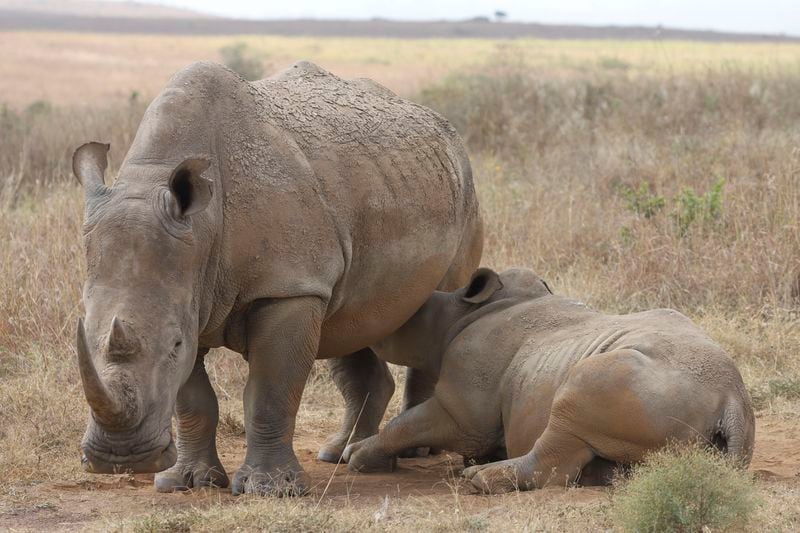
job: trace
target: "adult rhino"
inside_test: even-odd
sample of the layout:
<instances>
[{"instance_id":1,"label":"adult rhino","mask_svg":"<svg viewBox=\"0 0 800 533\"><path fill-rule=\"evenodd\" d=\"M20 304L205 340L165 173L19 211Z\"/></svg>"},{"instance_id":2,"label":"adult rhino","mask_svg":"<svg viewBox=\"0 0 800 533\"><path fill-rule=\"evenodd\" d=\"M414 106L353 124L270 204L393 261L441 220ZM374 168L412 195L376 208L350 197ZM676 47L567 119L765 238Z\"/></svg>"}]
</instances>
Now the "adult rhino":
<instances>
[{"instance_id":1,"label":"adult rhino","mask_svg":"<svg viewBox=\"0 0 800 533\"><path fill-rule=\"evenodd\" d=\"M250 365L244 398L247 449L245 461L233 479L233 493L305 492L309 482L292 449L295 417L306 380L315 358L331 359L334 379L346 398L347 412L343 430L322 449L323 458L337 460L364 401L356 439L375 434L394 387L386 365L368 348L402 325L437 288L457 288L478 264L482 248L482 227L468 158L456 131L438 114L400 98L369 80L345 81L306 61L270 78L250 84L223 66L201 61L179 71L149 107L112 187L104 185L108 145L88 142L74 153L73 170L85 188L84 239L88 273L84 288L85 321L79 322L77 338L80 371L91 415L82 445L84 467L88 472L158 472L155 483L159 492L229 482L215 449L218 404L202 360L209 348L225 346L244 355ZM408 404L422 400L431 376L412 372ZM170 433L173 411L177 418L177 447Z\"/></svg>"},{"instance_id":2,"label":"adult rhino","mask_svg":"<svg viewBox=\"0 0 800 533\"><path fill-rule=\"evenodd\" d=\"M556 296L539 277L529 270L510 270L500 274L480 268L467 286L453 293L436 292L409 322L374 348L379 356L402 364L428 364L441 372L433 397L396 417L379 434L348 446L343 455L352 469L363 471L393 470L398 452L410 447L433 446L455 451L480 463L506 456L511 459L468 467L462 474L485 493L534 488L581 479L595 484L609 481L615 467L640 461L646 453L673 440L709 442L746 465L752 456L755 430L752 406L738 370L722 349L679 312L662 309L626 315L602 315L577 302Z\"/></svg>"}]
</instances>

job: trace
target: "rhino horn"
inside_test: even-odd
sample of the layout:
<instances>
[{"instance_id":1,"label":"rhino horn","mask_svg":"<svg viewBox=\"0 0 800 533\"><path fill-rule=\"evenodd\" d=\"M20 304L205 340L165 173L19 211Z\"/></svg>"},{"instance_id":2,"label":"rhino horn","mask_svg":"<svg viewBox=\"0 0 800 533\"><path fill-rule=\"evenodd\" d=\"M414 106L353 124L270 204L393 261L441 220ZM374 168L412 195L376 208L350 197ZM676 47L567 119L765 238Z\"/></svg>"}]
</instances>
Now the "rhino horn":
<instances>
[{"instance_id":1,"label":"rhino horn","mask_svg":"<svg viewBox=\"0 0 800 533\"><path fill-rule=\"evenodd\" d=\"M135 353L137 350L138 344L135 338L130 332L128 327L116 315L112 319L108 340L108 352L109 356L116 355L127 355Z\"/></svg>"},{"instance_id":2,"label":"rhino horn","mask_svg":"<svg viewBox=\"0 0 800 533\"><path fill-rule=\"evenodd\" d=\"M111 144L95 142L88 142L77 148L73 155L73 161L72 166L74 175L84 186L87 198L90 198L105 191L107 188L104 181L104 176L107 166L107 155Z\"/></svg>"},{"instance_id":3,"label":"rhino horn","mask_svg":"<svg viewBox=\"0 0 800 533\"><path fill-rule=\"evenodd\" d=\"M83 320L79 318L77 332L77 346L79 369L87 401L99 422L111 425L115 424L119 421L121 410L115 398L111 395L99 376L92 360L86 339Z\"/></svg>"}]
</instances>

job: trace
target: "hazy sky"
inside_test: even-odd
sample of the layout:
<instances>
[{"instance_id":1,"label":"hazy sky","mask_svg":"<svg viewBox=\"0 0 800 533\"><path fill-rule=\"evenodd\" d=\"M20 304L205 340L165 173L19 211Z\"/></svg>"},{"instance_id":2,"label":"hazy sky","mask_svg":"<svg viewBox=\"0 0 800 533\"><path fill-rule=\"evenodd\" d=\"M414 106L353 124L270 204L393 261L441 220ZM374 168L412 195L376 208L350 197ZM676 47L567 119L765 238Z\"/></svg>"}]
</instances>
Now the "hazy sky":
<instances>
[{"instance_id":1,"label":"hazy sky","mask_svg":"<svg viewBox=\"0 0 800 533\"><path fill-rule=\"evenodd\" d=\"M784 33L800 35L800 0L546 0L287 0L144 0L153 3L184 7L224 16L244 18L295 18L299 17L361 19L376 17L417 20L426 19L461 19L479 15L491 15L497 10L506 10L511 20L553 23L575 23L595 25L615 24L626 25L661 25L680 28L723 30L762 33Z\"/></svg>"}]
</instances>

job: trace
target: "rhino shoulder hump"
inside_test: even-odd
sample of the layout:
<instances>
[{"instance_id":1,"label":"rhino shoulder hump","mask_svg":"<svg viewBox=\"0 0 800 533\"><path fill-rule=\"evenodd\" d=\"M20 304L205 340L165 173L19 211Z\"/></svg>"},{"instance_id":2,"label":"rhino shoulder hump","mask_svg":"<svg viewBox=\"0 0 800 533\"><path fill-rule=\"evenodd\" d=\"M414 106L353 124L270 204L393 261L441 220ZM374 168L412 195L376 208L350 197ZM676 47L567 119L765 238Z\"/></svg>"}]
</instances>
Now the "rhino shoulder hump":
<instances>
[{"instance_id":1,"label":"rhino shoulder hump","mask_svg":"<svg viewBox=\"0 0 800 533\"><path fill-rule=\"evenodd\" d=\"M277 73L273 77L273 79L287 79L301 77L326 76L334 76L329 72L311 61L305 60L299 60L291 65L287 68Z\"/></svg>"},{"instance_id":2,"label":"rhino shoulder hump","mask_svg":"<svg viewBox=\"0 0 800 533\"><path fill-rule=\"evenodd\" d=\"M228 90L242 83L248 83L243 78L227 67L221 64L209 61L196 61L179 70L168 82L167 87L185 89L190 88Z\"/></svg>"}]
</instances>

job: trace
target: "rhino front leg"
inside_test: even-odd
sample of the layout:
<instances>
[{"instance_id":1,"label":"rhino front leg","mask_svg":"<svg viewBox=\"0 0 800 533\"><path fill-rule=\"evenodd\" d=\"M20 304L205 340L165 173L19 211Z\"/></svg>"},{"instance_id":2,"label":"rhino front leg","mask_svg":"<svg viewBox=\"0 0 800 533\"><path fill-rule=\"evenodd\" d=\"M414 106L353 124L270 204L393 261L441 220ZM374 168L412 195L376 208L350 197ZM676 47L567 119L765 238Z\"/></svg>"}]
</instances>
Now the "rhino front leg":
<instances>
[{"instance_id":1,"label":"rhino front leg","mask_svg":"<svg viewBox=\"0 0 800 533\"><path fill-rule=\"evenodd\" d=\"M367 348L348 356L328 360L331 377L345 400L345 416L341 429L326 442L318 454L318 458L323 461L334 463L339 461L352 432L352 443L376 434L388 404L394 392L394 381L386 363L378 359L371 349Z\"/></svg>"},{"instance_id":2,"label":"rhino front leg","mask_svg":"<svg viewBox=\"0 0 800 533\"><path fill-rule=\"evenodd\" d=\"M173 467L155 476L155 487L158 492L181 491L205 486L228 487L229 480L218 457L215 440L218 420L218 403L204 366L204 357L208 350L204 349L198 352L194 368L188 380L179 390L176 404L178 460Z\"/></svg>"},{"instance_id":3,"label":"rhino front leg","mask_svg":"<svg viewBox=\"0 0 800 533\"><path fill-rule=\"evenodd\" d=\"M477 442L481 439L465 434L447 410L443 408L438 399L434 397L403 412L387 424L379 434L349 445L342 455L348 463L351 470L362 472L385 472L395 470L397 455L405 450L426 446L455 450L462 448L465 442Z\"/></svg>"},{"instance_id":4,"label":"rhino front leg","mask_svg":"<svg viewBox=\"0 0 800 533\"><path fill-rule=\"evenodd\" d=\"M248 317L247 332L247 351L249 374L244 393L244 403L247 449L245 461L234 477L232 491L234 495L246 493L262 495L302 495L309 489L309 478L298 462L292 445L296 416L306 381L317 354L324 306L317 297L256 301Z\"/></svg>"}]
</instances>

